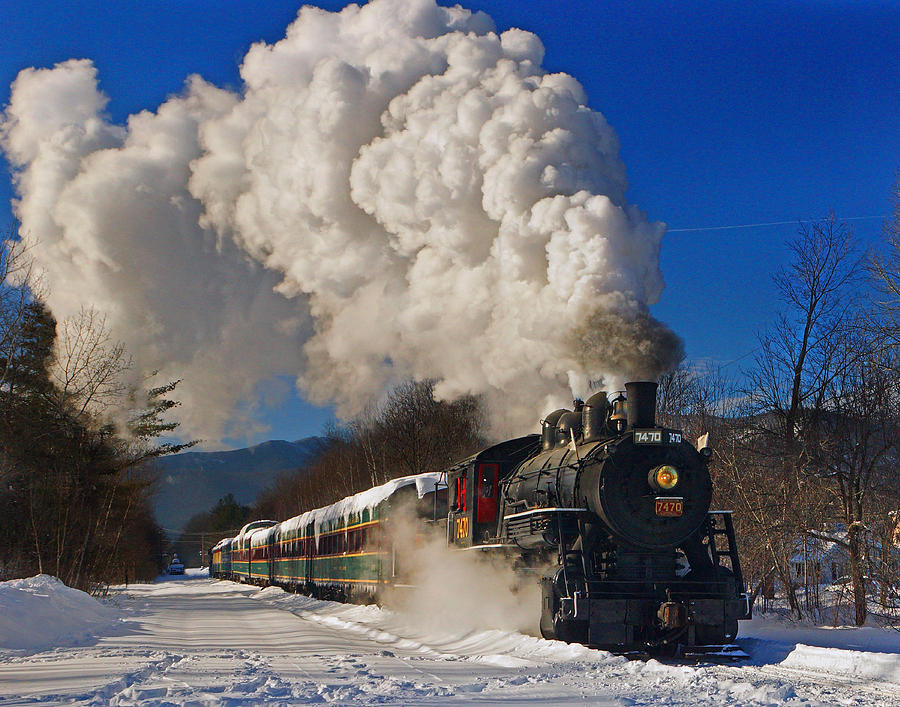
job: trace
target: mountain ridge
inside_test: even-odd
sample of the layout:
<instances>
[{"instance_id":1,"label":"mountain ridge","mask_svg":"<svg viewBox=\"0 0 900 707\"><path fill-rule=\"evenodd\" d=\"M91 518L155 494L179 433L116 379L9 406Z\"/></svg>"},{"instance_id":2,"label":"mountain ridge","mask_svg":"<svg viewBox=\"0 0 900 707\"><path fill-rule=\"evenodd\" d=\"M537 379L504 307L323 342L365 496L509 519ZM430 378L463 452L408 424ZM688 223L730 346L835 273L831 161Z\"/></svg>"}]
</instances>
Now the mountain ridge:
<instances>
[{"instance_id":1,"label":"mountain ridge","mask_svg":"<svg viewBox=\"0 0 900 707\"><path fill-rule=\"evenodd\" d=\"M157 521L170 536L176 535L193 515L209 509L221 498L230 492L243 506L252 504L260 492L268 486L281 474L304 466L324 450L326 443L324 438L313 436L291 442L284 440L270 440L245 448L212 452L190 451L154 460L150 468L156 477L153 505Z\"/></svg>"}]
</instances>

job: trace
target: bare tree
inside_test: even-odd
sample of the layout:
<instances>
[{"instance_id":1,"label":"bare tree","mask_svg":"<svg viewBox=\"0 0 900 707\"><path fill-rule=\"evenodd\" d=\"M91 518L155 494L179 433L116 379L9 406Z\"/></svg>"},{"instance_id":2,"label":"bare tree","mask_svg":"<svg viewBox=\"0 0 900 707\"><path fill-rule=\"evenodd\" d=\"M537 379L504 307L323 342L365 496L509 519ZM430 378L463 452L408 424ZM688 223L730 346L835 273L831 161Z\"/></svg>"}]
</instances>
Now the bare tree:
<instances>
[{"instance_id":1,"label":"bare tree","mask_svg":"<svg viewBox=\"0 0 900 707\"><path fill-rule=\"evenodd\" d=\"M848 227L831 215L822 220L801 224L797 237L790 245L793 258L789 266L776 275L775 282L785 307L771 328L760 336L760 349L748 374L745 392L751 424L740 455L748 468L765 470L755 487L747 486L748 500L763 524L772 565L785 588L792 611L798 616L802 615L790 572L790 559L796 551L798 539L811 528L822 525L822 500L808 482L810 466L810 439L819 436L815 428L836 381L854 364L858 351L839 346L856 317L863 264Z\"/></svg>"},{"instance_id":2,"label":"bare tree","mask_svg":"<svg viewBox=\"0 0 900 707\"><path fill-rule=\"evenodd\" d=\"M364 414L350 421L346 428L335 428L328 433L327 449L308 467L281 478L257 500L254 511L256 515L284 518L306 510L335 502L341 498L398 477L443 469L485 444L480 434L482 418L479 400L469 396L452 402L434 400L432 381L406 381L390 391L381 405L369 407Z\"/></svg>"},{"instance_id":3,"label":"bare tree","mask_svg":"<svg viewBox=\"0 0 900 707\"><path fill-rule=\"evenodd\" d=\"M82 308L78 316L61 322L57 326L56 353L51 375L57 389L59 405L69 406L79 416L89 413L101 414L117 403L121 403L129 388L126 375L133 363L126 351L124 344L113 340L107 325L107 318L92 308Z\"/></svg>"},{"instance_id":4,"label":"bare tree","mask_svg":"<svg viewBox=\"0 0 900 707\"><path fill-rule=\"evenodd\" d=\"M898 500L894 475L900 443L900 378L867 338L847 332L838 345L851 351L852 366L843 367L829 384L825 403L813 425L808 425L808 462L805 471L811 476L822 480L835 501L847 530L846 538L826 537L845 548L849 556L856 624L863 625L867 616L865 536L870 531L872 495L892 496L895 504Z\"/></svg>"},{"instance_id":5,"label":"bare tree","mask_svg":"<svg viewBox=\"0 0 900 707\"><path fill-rule=\"evenodd\" d=\"M122 345L112 342L103 318L85 310L79 318L59 326L38 295L32 264L20 241L9 237L0 248L0 574L18 576L49 571L71 585L86 588L107 580L127 556L135 572L143 563L129 549L158 541L148 501L148 483L132 470L142 459L177 450L184 445L156 443L155 438L177 426L159 417L175 403L164 399L174 383L151 390L149 395L125 399L129 361ZM111 424L106 414L122 402L120 431ZM152 562L142 570L152 572Z\"/></svg>"},{"instance_id":6,"label":"bare tree","mask_svg":"<svg viewBox=\"0 0 900 707\"><path fill-rule=\"evenodd\" d=\"M22 338L25 333L25 321L28 314L28 307L34 301L38 279L35 275L35 267L27 248L16 236L11 227L0 245L0 389L8 389L16 355L22 344Z\"/></svg>"},{"instance_id":7,"label":"bare tree","mask_svg":"<svg viewBox=\"0 0 900 707\"><path fill-rule=\"evenodd\" d=\"M688 438L697 438L706 433L718 433L723 424L730 420L739 409L737 404L740 398L734 383L722 369L702 363L694 363L688 366L683 363L669 372L658 377L657 418L660 424L683 430Z\"/></svg>"},{"instance_id":8,"label":"bare tree","mask_svg":"<svg viewBox=\"0 0 900 707\"><path fill-rule=\"evenodd\" d=\"M783 437L793 439L804 408L819 407L830 380L839 373L833 357L834 343L843 333L846 324L854 319L854 311L858 304L857 292L862 280L863 262L847 225L831 215L822 220L801 224L796 240L789 245L794 258L790 265L775 276L774 280L785 306L772 329L760 338L762 353L756 358L756 367L751 373L751 397L763 411L774 413L780 423Z\"/></svg>"},{"instance_id":9,"label":"bare tree","mask_svg":"<svg viewBox=\"0 0 900 707\"><path fill-rule=\"evenodd\" d=\"M483 441L479 434L481 420L479 406L474 398L466 397L450 402L435 401L434 396L434 381L408 381L397 386L389 394L378 421L384 433L383 445L387 452L387 468L382 471L383 480L395 477L439 470L444 468L471 451Z\"/></svg>"},{"instance_id":10,"label":"bare tree","mask_svg":"<svg viewBox=\"0 0 900 707\"><path fill-rule=\"evenodd\" d=\"M885 224L884 230L887 243L887 251L885 256L874 258L870 269L880 296L878 304L881 316L876 327L868 327L869 332L874 334L885 346L896 350L900 349L900 180L894 186L891 199L892 203L892 212Z\"/></svg>"},{"instance_id":11,"label":"bare tree","mask_svg":"<svg viewBox=\"0 0 900 707\"><path fill-rule=\"evenodd\" d=\"M376 486L380 484L379 470L385 466L384 454L385 450L381 438L381 425L379 421L380 411L375 404L369 403L361 413L348 424L348 431L351 432L363 455L363 462L370 486Z\"/></svg>"}]
</instances>

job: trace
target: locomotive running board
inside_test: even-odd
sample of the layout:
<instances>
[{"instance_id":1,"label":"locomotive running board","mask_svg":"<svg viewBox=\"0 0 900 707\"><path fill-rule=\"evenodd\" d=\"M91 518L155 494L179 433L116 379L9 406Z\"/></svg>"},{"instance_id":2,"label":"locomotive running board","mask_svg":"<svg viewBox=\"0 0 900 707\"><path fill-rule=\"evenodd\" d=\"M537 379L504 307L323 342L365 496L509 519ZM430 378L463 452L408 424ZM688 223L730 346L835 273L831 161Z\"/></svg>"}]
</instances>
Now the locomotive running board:
<instances>
[{"instance_id":1,"label":"locomotive running board","mask_svg":"<svg viewBox=\"0 0 900 707\"><path fill-rule=\"evenodd\" d=\"M588 509L584 508L554 507L540 507L503 516L503 521L539 514L560 513L589 513Z\"/></svg>"},{"instance_id":2,"label":"locomotive running board","mask_svg":"<svg viewBox=\"0 0 900 707\"><path fill-rule=\"evenodd\" d=\"M463 552L479 550L483 551L494 550L511 550L520 551L519 547L513 544L499 543L495 543L491 544L481 544L458 548L452 548L454 549Z\"/></svg>"}]
</instances>

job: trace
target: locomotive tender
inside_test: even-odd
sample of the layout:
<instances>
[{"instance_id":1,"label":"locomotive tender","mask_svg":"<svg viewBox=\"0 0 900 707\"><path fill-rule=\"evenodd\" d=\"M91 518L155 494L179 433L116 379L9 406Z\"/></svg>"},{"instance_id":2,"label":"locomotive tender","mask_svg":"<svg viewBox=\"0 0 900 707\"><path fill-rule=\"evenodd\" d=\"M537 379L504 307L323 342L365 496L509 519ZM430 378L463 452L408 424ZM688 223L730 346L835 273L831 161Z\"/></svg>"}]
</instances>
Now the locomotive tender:
<instances>
[{"instance_id":1,"label":"locomotive tender","mask_svg":"<svg viewBox=\"0 0 900 707\"><path fill-rule=\"evenodd\" d=\"M601 392L570 410L557 410L542 421L542 433L497 443L444 471L399 479L281 523L260 520L246 526L237 537L223 539L210 552L210 575L265 585L274 584L320 597L348 600L377 599L383 589L409 581L399 568L404 562L394 537L394 519L412 509L421 522L445 523L449 547L465 551L496 552L513 559L522 572L542 571L541 633L548 637L618 651L668 652L720 647L735 640L739 620L750 618L750 605L744 589L730 511L710 511L712 489L708 468L710 449L698 449L684 440L682 432L655 425L656 382L626 383L626 395L611 401Z\"/></svg>"}]
</instances>

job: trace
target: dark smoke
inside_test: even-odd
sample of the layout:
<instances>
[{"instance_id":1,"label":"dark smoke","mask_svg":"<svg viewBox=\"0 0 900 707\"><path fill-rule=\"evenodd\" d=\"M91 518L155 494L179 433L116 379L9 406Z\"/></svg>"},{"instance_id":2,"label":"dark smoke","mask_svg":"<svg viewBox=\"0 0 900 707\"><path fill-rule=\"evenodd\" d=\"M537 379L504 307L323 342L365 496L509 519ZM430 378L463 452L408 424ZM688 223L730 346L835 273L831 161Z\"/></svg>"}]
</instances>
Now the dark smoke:
<instances>
[{"instance_id":1,"label":"dark smoke","mask_svg":"<svg viewBox=\"0 0 900 707\"><path fill-rule=\"evenodd\" d=\"M685 357L683 340L664 324L646 312L639 312L631 318L624 318L620 312L597 311L588 317L583 325L575 328L571 333L573 350L579 352L579 362L585 370L595 372L593 378L603 380L617 388L623 383L630 380L655 380L659 375L672 371ZM625 380L613 381L609 372L620 372Z\"/></svg>"}]
</instances>

